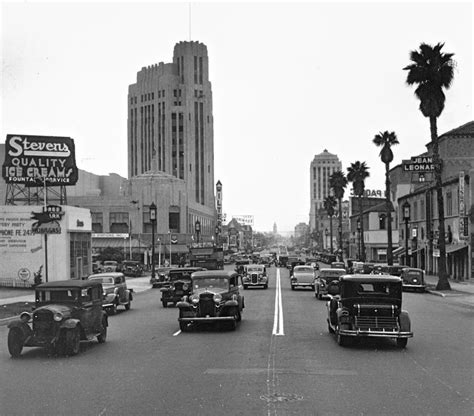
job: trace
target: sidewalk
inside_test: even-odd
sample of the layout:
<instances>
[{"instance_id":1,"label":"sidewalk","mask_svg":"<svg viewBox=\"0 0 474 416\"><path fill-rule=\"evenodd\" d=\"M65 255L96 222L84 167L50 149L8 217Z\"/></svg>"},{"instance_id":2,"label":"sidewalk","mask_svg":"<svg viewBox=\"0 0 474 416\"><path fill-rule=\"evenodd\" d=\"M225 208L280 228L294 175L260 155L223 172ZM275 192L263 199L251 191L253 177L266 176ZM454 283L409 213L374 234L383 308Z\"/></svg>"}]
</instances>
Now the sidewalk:
<instances>
[{"instance_id":1,"label":"sidewalk","mask_svg":"<svg viewBox=\"0 0 474 416\"><path fill-rule=\"evenodd\" d=\"M470 279L469 281L457 281L449 279L451 290L444 291L440 291L436 290L436 286L438 281L438 276L432 275L425 275L425 280L427 287L427 291L435 295L441 296L443 297L451 295L467 294L474 295L474 279Z\"/></svg>"}]
</instances>

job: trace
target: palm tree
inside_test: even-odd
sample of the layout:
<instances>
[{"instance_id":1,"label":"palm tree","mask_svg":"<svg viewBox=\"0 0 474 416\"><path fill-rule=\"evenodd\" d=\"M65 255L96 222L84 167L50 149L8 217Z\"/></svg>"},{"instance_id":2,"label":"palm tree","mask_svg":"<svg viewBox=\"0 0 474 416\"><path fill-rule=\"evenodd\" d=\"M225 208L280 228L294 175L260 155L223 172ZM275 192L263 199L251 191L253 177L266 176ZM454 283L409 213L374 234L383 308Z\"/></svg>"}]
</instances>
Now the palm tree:
<instances>
[{"instance_id":1,"label":"palm tree","mask_svg":"<svg viewBox=\"0 0 474 416\"><path fill-rule=\"evenodd\" d=\"M395 132L391 132L385 131L384 133L380 132L374 137L373 142L376 146L382 147L380 154L381 159L385 166L385 183L386 187L385 191L386 203L387 233L387 239L388 243L387 248L387 261L388 265L393 265L392 246L392 221L391 214L392 206L390 198L390 190L389 167L390 164L393 160L393 154L391 147L399 143Z\"/></svg>"},{"instance_id":2,"label":"palm tree","mask_svg":"<svg viewBox=\"0 0 474 416\"><path fill-rule=\"evenodd\" d=\"M364 194L365 188L365 179L370 176L366 162L356 161L347 168L348 172L347 177L348 181L353 183L354 194L358 197L360 229L361 229L360 236L359 235L361 251L361 256L360 260L365 262L365 247L363 235L363 217L362 213L363 209L362 204L362 198Z\"/></svg>"},{"instance_id":3,"label":"palm tree","mask_svg":"<svg viewBox=\"0 0 474 416\"><path fill-rule=\"evenodd\" d=\"M333 238L332 223L332 219L334 215L335 212L334 207L335 207L337 203L335 197L331 195L329 195L325 198L323 203L329 217L330 221L330 249L331 255L333 252Z\"/></svg>"},{"instance_id":4,"label":"palm tree","mask_svg":"<svg viewBox=\"0 0 474 416\"><path fill-rule=\"evenodd\" d=\"M342 200L344 196L345 189L348 182L346 177L344 173L340 170L338 170L331 175L329 179L329 183L334 192L334 194L338 201L339 217L339 245L341 256L340 261L343 261L343 253L342 230Z\"/></svg>"},{"instance_id":5,"label":"palm tree","mask_svg":"<svg viewBox=\"0 0 474 416\"><path fill-rule=\"evenodd\" d=\"M429 118L433 158L435 166L435 186L437 194L437 200L439 224L439 245L440 255L438 263L438 277L437 290L449 290L450 286L446 269L446 257L444 203L442 191L442 162L439 156L437 126L437 119L444 109L445 99L443 88L448 89L453 81L455 63L452 58L454 54L441 52L445 43L439 43L433 47L422 42L419 51L410 51L410 59L413 63L402 69L409 71L405 83L412 85L416 84L415 95L420 101L419 109L425 117Z\"/></svg>"}]
</instances>

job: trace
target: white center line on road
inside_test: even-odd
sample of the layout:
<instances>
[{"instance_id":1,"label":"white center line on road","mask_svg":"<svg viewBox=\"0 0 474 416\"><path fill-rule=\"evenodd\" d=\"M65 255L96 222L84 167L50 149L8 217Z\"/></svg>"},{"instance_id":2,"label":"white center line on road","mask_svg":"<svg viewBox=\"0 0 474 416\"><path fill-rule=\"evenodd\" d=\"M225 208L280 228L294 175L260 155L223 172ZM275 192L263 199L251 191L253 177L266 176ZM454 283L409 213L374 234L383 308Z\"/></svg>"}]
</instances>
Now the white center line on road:
<instances>
[{"instance_id":1,"label":"white center line on road","mask_svg":"<svg viewBox=\"0 0 474 416\"><path fill-rule=\"evenodd\" d=\"M172 335L175 336L176 336L180 334L181 332L181 330L179 330Z\"/></svg>"},{"instance_id":2,"label":"white center line on road","mask_svg":"<svg viewBox=\"0 0 474 416\"><path fill-rule=\"evenodd\" d=\"M282 306L281 287L280 272L279 267L276 271L276 285L275 302L274 317L274 321L272 335L280 336L284 336L283 312Z\"/></svg>"}]
</instances>

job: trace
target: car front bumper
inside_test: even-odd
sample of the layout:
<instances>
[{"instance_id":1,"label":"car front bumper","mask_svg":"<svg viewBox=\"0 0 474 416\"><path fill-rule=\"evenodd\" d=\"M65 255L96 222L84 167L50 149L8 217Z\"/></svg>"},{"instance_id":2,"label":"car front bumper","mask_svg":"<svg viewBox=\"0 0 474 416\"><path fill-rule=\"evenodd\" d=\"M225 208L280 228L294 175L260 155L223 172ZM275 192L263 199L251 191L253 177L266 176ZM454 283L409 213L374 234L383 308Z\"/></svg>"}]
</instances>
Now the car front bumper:
<instances>
[{"instance_id":1,"label":"car front bumper","mask_svg":"<svg viewBox=\"0 0 474 416\"><path fill-rule=\"evenodd\" d=\"M234 321L236 317L230 316L215 316L211 317L182 317L178 318L178 321L185 322L207 322L228 321Z\"/></svg>"},{"instance_id":2,"label":"car front bumper","mask_svg":"<svg viewBox=\"0 0 474 416\"><path fill-rule=\"evenodd\" d=\"M416 284L402 283L402 288L415 289L426 289L426 285L422 284Z\"/></svg>"},{"instance_id":3,"label":"car front bumper","mask_svg":"<svg viewBox=\"0 0 474 416\"><path fill-rule=\"evenodd\" d=\"M384 331L376 330L378 331L366 330L360 330L358 329L354 330L340 329L339 334L344 336L361 337L374 337L397 338L409 338L413 337L413 332L389 331Z\"/></svg>"}]
</instances>

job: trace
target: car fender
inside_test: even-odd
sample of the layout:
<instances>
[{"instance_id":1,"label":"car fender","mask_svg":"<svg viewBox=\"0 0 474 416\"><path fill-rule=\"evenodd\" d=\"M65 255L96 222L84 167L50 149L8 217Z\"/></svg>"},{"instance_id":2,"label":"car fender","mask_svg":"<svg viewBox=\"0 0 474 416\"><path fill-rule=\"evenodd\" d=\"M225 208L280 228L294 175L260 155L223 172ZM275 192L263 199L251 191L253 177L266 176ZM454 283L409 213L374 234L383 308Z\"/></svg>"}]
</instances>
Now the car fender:
<instances>
[{"instance_id":1,"label":"car fender","mask_svg":"<svg viewBox=\"0 0 474 416\"><path fill-rule=\"evenodd\" d=\"M23 322L19 320L15 320L15 321L9 323L8 326L9 329L17 328L21 329L24 339L26 339L34 334L30 326L25 322Z\"/></svg>"},{"instance_id":2,"label":"car fender","mask_svg":"<svg viewBox=\"0 0 474 416\"><path fill-rule=\"evenodd\" d=\"M399 320L400 322L400 330L403 332L411 332L411 323L409 315L407 311L403 310L402 310L400 314Z\"/></svg>"},{"instance_id":3,"label":"car fender","mask_svg":"<svg viewBox=\"0 0 474 416\"><path fill-rule=\"evenodd\" d=\"M79 319L71 318L66 320L60 325L60 329L71 329L77 327L75 326L80 326L80 321Z\"/></svg>"},{"instance_id":4,"label":"car fender","mask_svg":"<svg viewBox=\"0 0 474 416\"><path fill-rule=\"evenodd\" d=\"M104 320L105 318L106 327L108 327L108 314L104 311L102 311L102 320Z\"/></svg>"},{"instance_id":5,"label":"car fender","mask_svg":"<svg viewBox=\"0 0 474 416\"><path fill-rule=\"evenodd\" d=\"M178 303L177 301L176 307L180 308L181 309L189 309L189 310L193 308L192 304L186 301L179 301Z\"/></svg>"},{"instance_id":6,"label":"car fender","mask_svg":"<svg viewBox=\"0 0 474 416\"><path fill-rule=\"evenodd\" d=\"M224 303L224 307L232 307L239 306L239 302L236 300L230 299L232 300L229 300Z\"/></svg>"}]
</instances>

